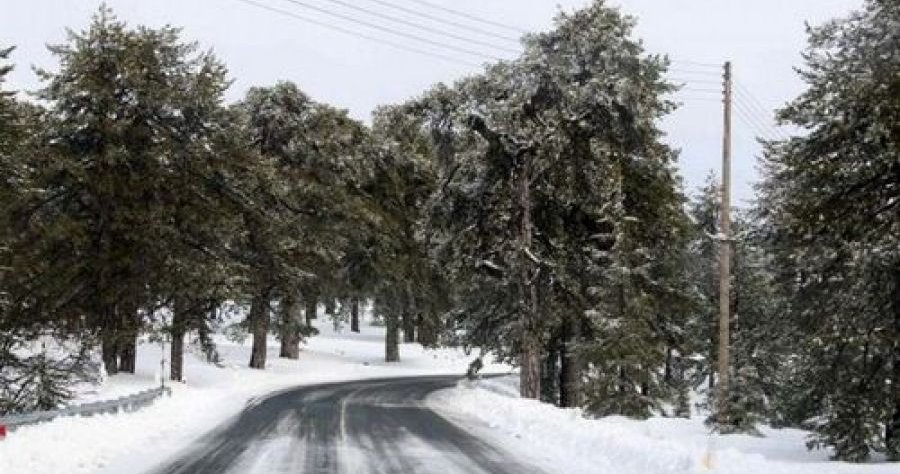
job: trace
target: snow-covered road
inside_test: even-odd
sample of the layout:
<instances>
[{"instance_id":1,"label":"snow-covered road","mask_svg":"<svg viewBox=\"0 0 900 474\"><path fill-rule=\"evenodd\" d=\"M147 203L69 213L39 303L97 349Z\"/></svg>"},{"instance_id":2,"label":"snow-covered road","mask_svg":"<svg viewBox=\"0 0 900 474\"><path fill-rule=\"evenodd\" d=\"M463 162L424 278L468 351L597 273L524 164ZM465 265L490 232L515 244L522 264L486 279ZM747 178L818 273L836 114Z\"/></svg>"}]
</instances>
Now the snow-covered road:
<instances>
[{"instance_id":1,"label":"snow-covered road","mask_svg":"<svg viewBox=\"0 0 900 474\"><path fill-rule=\"evenodd\" d=\"M459 378L442 376L375 380L328 384L287 390L266 398L250 406L231 422L205 436L153 471L153 474L254 473L467 473L527 474L544 472L537 468L523 464L518 455L514 455L473 436L471 432L443 418L422 403L431 392L455 386Z\"/></svg>"},{"instance_id":2,"label":"snow-covered road","mask_svg":"<svg viewBox=\"0 0 900 474\"><path fill-rule=\"evenodd\" d=\"M241 343L216 335L222 362L216 366L205 362L199 348L186 354L187 383L172 384L173 394L138 412L82 418L72 417L21 428L0 442L0 474L131 474L153 472L348 472L423 473L538 472L576 474L691 474L707 472L727 474L899 474L897 463L880 462L858 465L828 461L829 451L807 451L804 444L808 433L800 430L761 427L762 437L744 435L712 436L704 425L702 412L689 419L655 417L648 420L631 420L620 417L584 418L580 410L564 409L518 397L516 374L454 386L454 376L462 375L475 355L453 348L425 349L417 344L401 344L401 363L384 363L384 328L363 324L361 334L337 330L323 317L316 321L320 334L305 343L299 360L280 359L278 342L272 339L266 371L248 369L249 341ZM110 399L158 385L160 346L146 342L139 347L137 374L119 374L97 387L85 387L77 402ZM509 366L489 362L486 373L509 373Z\"/></svg>"}]
</instances>

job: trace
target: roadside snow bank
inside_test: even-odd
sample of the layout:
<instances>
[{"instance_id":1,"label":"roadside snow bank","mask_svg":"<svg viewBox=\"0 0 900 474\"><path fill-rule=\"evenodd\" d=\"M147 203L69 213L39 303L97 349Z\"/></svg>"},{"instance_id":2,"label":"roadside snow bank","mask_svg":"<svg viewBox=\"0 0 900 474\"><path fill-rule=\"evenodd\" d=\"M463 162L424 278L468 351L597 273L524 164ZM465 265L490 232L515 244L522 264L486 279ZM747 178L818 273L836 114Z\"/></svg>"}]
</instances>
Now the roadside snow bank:
<instances>
[{"instance_id":1,"label":"roadside snow bank","mask_svg":"<svg viewBox=\"0 0 900 474\"><path fill-rule=\"evenodd\" d=\"M0 474L82 474L89 473L134 474L150 469L216 426L239 413L251 400L288 387L338 381L398 376L450 374L464 374L469 362L475 358L455 349L426 350L417 344L401 344L401 363L384 363L384 329L364 325L362 334L339 332L320 318L318 328L321 333L304 344L299 360L278 359L278 342L270 336L267 370L249 370L250 343L236 344L217 336L218 348L223 362L220 367L205 363L199 353L185 353L185 383L172 383L173 395L158 400L151 406L137 412L98 416L61 418L44 424L22 427L0 442ZM111 398L158 386L162 348L155 344L141 344L138 349L137 374L111 376L104 385L84 391L77 402ZM489 365L486 369L509 371L507 367Z\"/></svg>"},{"instance_id":2,"label":"roadside snow bank","mask_svg":"<svg viewBox=\"0 0 900 474\"><path fill-rule=\"evenodd\" d=\"M778 430L763 428L763 438L745 435L711 436L700 419L655 418L640 421L617 417L586 419L578 409L560 409L548 404L518 398L516 394L517 377L462 382L458 387L433 394L428 401L435 410L508 449L536 459L550 472L629 474L665 474L711 472L735 474L898 474L900 465L888 463L858 465L827 461L828 453L820 451L808 452L804 446L805 432L798 430Z\"/></svg>"}]
</instances>

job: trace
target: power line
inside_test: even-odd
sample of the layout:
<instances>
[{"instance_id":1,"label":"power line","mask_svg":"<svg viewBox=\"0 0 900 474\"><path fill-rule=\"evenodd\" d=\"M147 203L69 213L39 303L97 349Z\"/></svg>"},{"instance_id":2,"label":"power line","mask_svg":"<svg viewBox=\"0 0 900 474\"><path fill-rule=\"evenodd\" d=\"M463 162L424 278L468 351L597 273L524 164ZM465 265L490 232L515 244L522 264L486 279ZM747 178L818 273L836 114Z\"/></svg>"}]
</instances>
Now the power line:
<instances>
[{"instance_id":1,"label":"power line","mask_svg":"<svg viewBox=\"0 0 900 474\"><path fill-rule=\"evenodd\" d=\"M390 46L394 48L450 62L468 66L480 66L479 64L439 53L420 49L352 30L304 16L285 10L260 3L254 0L234 0L262 9L308 23L374 42Z\"/></svg>"},{"instance_id":2,"label":"power line","mask_svg":"<svg viewBox=\"0 0 900 474\"><path fill-rule=\"evenodd\" d=\"M475 63L441 53L420 49L353 30L261 3L255 0L236 0L252 6L346 34L414 53L468 66L480 66ZM739 117L761 137L776 137L783 139L787 137L771 126L765 126L765 120L761 120L756 116L763 107L743 85L737 84L740 96L748 98L748 105L744 105L741 101L735 101L734 105ZM283 0L294 4L371 28L423 42L436 46L450 49L486 58L497 59L482 53L444 44L404 32L396 31L388 28L307 4L298 0ZM382 15L367 9L354 7L341 0L326 0L331 2L394 21L398 20L388 15ZM675 92L691 92L705 94L720 94L721 90L708 88L684 87ZM688 104L696 101L721 102L719 98L707 97L691 97L679 96L678 99L686 100ZM700 79L673 78L684 83L718 84L718 80ZM683 73L711 76L716 74L708 71L682 70ZM690 61L678 61L697 65L712 66L705 63L698 63ZM387 4L378 0L372 1Z\"/></svg>"},{"instance_id":3,"label":"power line","mask_svg":"<svg viewBox=\"0 0 900 474\"><path fill-rule=\"evenodd\" d=\"M748 108L746 104L736 101L735 106L751 119L763 130L768 130L767 136L775 138L786 139L785 135L770 124L765 120L760 118L755 112Z\"/></svg>"},{"instance_id":4,"label":"power line","mask_svg":"<svg viewBox=\"0 0 900 474\"><path fill-rule=\"evenodd\" d=\"M690 83L705 84L711 84L720 85L721 81L709 79L694 79L688 78L672 77L671 79L672 81L681 82L686 84Z\"/></svg>"},{"instance_id":5,"label":"power line","mask_svg":"<svg viewBox=\"0 0 900 474\"><path fill-rule=\"evenodd\" d=\"M519 43L519 39L514 37L507 36L484 29L469 25L464 23L458 22L402 6L383 0L366 0L374 3L403 12L433 21L483 35L517 44Z\"/></svg>"},{"instance_id":6,"label":"power line","mask_svg":"<svg viewBox=\"0 0 900 474\"><path fill-rule=\"evenodd\" d=\"M739 94L746 99L748 105L755 109L759 113L770 118L774 116L774 112L766 109L758 99L746 88L740 84L737 84Z\"/></svg>"},{"instance_id":7,"label":"power line","mask_svg":"<svg viewBox=\"0 0 900 474\"><path fill-rule=\"evenodd\" d=\"M519 54L518 50L501 46L488 42L463 36L450 32L426 26L398 17L355 5L351 3L341 0L324 0L338 5L373 16L407 26L433 34L438 35L473 44L512 53Z\"/></svg>"},{"instance_id":8,"label":"power line","mask_svg":"<svg viewBox=\"0 0 900 474\"><path fill-rule=\"evenodd\" d=\"M735 110L747 125L754 129L758 136L765 139L784 139L785 137L776 130L762 122L742 105L738 102L734 102Z\"/></svg>"},{"instance_id":9,"label":"power line","mask_svg":"<svg viewBox=\"0 0 900 474\"><path fill-rule=\"evenodd\" d=\"M701 88L683 87L678 90L680 91L697 92L712 93L721 94L722 92L721 90L717 89Z\"/></svg>"},{"instance_id":10,"label":"power line","mask_svg":"<svg viewBox=\"0 0 900 474\"><path fill-rule=\"evenodd\" d=\"M465 48L447 44L436 41L414 34L400 31L340 13L334 12L328 9L309 4L299 0L282 0L301 7L350 22L381 31L386 33L425 43L440 48L448 49L457 52L490 60L502 60L502 58Z\"/></svg>"},{"instance_id":11,"label":"power line","mask_svg":"<svg viewBox=\"0 0 900 474\"><path fill-rule=\"evenodd\" d=\"M679 96L678 99L684 102L682 104L689 104L696 101L704 102L719 103L723 102L721 98L705 97L683 96Z\"/></svg>"},{"instance_id":12,"label":"power line","mask_svg":"<svg viewBox=\"0 0 900 474\"><path fill-rule=\"evenodd\" d=\"M683 68L668 68L666 72L674 73L691 75L695 75L705 77L720 77L720 74L710 71L699 70Z\"/></svg>"},{"instance_id":13,"label":"power line","mask_svg":"<svg viewBox=\"0 0 900 474\"><path fill-rule=\"evenodd\" d=\"M739 96L745 99L747 104L751 110L755 109L757 113L765 117L767 122L773 120L774 116L774 111L767 111L765 106L751 93L749 89L740 84L737 84ZM778 137L783 140L788 140L789 136L779 128L777 124L769 126Z\"/></svg>"},{"instance_id":14,"label":"power line","mask_svg":"<svg viewBox=\"0 0 900 474\"><path fill-rule=\"evenodd\" d=\"M762 121L744 105L740 101L735 101L734 106L735 110L744 115L747 120L753 123L758 130L759 131L766 132L760 135L771 136L775 135L774 130L763 121Z\"/></svg>"},{"instance_id":15,"label":"power line","mask_svg":"<svg viewBox=\"0 0 900 474\"><path fill-rule=\"evenodd\" d=\"M521 34L529 33L526 30L501 23L485 19L460 11L452 9L423 0L408 0L433 9L439 10L449 14L464 18L484 24L505 29L511 31Z\"/></svg>"},{"instance_id":16,"label":"power line","mask_svg":"<svg viewBox=\"0 0 900 474\"><path fill-rule=\"evenodd\" d=\"M718 71L722 68L722 64L710 63L693 61L689 60L685 60L669 58L673 64L680 64L697 67L714 69Z\"/></svg>"},{"instance_id":17,"label":"power line","mask_svg":"<svg viewBox=\"0 0 900 474\"><path fill-rule=\"evenodd\" d=\"M754 125L754 122L751 120L738 109L736 107L736 115L741 122L754 134L756 138L767 139L773 139L770 135L761 130L758 126Z\"/></svg>"},{"instance_id":18,"label":"power line","mask_svg":"<svg viewBox=\"0 0 900 474\"><path fill-rule=\"evenodd\" d=\"M738 97L745 100L740 100L736 101L736 105L742 107L744 113L761 123L765 129L771 130L771 134L776 137L782 139L787 139L786 135L770 123L771 118L771 114L765 111L762 105L758 103L754 104L750 101L751 96L749 91L743 92L738 91Z\"/></svg>"}]
</instances>

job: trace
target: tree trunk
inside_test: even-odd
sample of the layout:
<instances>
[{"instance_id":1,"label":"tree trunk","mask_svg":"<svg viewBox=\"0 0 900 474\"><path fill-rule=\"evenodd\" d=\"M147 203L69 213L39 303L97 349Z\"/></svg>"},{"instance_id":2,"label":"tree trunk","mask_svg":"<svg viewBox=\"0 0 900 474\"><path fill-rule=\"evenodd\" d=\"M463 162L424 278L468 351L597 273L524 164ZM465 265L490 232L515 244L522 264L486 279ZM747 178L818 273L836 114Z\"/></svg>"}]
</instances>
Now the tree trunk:
<instances>
[{"instance_id":1,"label":"tree trunk","mask_svg":"<svg viewBox=\"0 0 900 474\"><path fill-rule=\"evenodd\" d=\"M673 371L672 367L673 357L673 349L667 345L666 350L664 373L664 382L670 387L673 383Z\"/></svg>"},{"instance_id":2,"label":"tree trunk","mask_svg":"<svg viewBox=\"0 0 900 474\"><path fill-rule=\"evenodd\" d=\"M189 306L182 300L176 300L173 310L173 318L170 333L171 337L170 350L170 380L181 382L184 380L183 374L184 342L189 316Z\"/></svg>"},{"instance_id":3,"label":"tree trunk","mask_svg":"<svg viewBox=\"0 0 900 474\"><path fill-rule=\"evenodd\" d=\"M125 335L123 340L119 346L119 372L135 374L136 358L137 335L129 333Z\"/></svg>"},{"instance_id":4,"label":"tree trunk","mask_svg":"<svg viewBox=\"0 0 900 474\"><path fill-rule=\"evenodd\" d=\"M118 372L135 374L137 340L138 336L139 316L137 310L133 309L129 305L119 306L121 325L122 329L118 346L119 358L119 365Z\"/></svg>"},{"instance_id":5,"label":"tree trunk","mask_svg":"<svg viewBox=\"0 0 900 474\"><path fill-rule=\"evenodd\" d=\"M417 340L423 347L433 347L437 346L437 334L436 321L439 319L433 315L426 317L420 314L417 323Z\"/></svg>"},{"instance_id":6,"label":"tree trunk","mask_svg":"<svg viewBox=\"0 0 900 474\"><path fill-rule=\"evenodd\" d=\"M542 402L558 405L560 400L560 392L561 388L558 383L561 379L560 364L560 340L558 335L554 335L550 340L546 348L543 352L543 360L541 374L541 388L542 392L540 398Z\"/></svg>"},{"instance_id":7,"label":"tree trunk","mask_svg":"<svg viewBox=\"0 0 900 474\"><path fill-rule=\"evenodd\" d=\"M531 200L530 187L531 161L528 155L521 157L522 161L519 176L520 233L519 237L520 253L519 257L520 265L520 280L521 295L524 306L520 319L522 345L520 357L521 372L520 377L520 395L524 398L539 399L541 393L540 380L541 346L538 327L539 321L538 312L537 289L535 285L536 275L534 269L535 264L531 250L533 235L531 216Z\"/></svg>"},{"instance_id":8,"label":"tree trunk","mask_svg":"<svg viewBox=\"0 0 900 474\"><path fill-rule=\"evenodd\" d=\"M582 370L580 361L575 352L577 344L581 337L581 329L579 321L571 321L567 320L564 324L563 335L563 347L561 351L560 366L560 407L576 407L580 406L581 400L581 380Z\"/></svg>"},{"instance_id":9,"label":"tree trunk","mask_svg":"<svg viewBox=\"0 0 900 474\"><path fill-rule=\"evenodd\" d=\"M335 299L332 297L325 297L323 303L324 301L325 311L326 315L330 316L334 316L336 312L336 308Z\"/></svg>"},{"instance_id":10,"label":"tree trunk","mask_svg":"<svg viewBox=\"0 0 900 474\"><path fill-rule=\"evenodd\" d=\"M893 393L893 414L886 424L885 437L886 448L888 459L892 461L900 461L900 265L894 271L893 281L894 285L893 292L893 300L892 304L894 324L893 349L893 361L891 386Z\"/></svg>"},{"instance_id":11,"label":"tree trunk","mask_svg":"<svg viewBox=\"0 0 900 474\"><path fill-rule=\"evenodd\" d=\"M317 318L316 312L317 312L318 297L314 293L310 292L308 293L310 294L304 295L305 313L306 324L308 327L312 327L312 320Z\"/></svg>"},{"instance_id":12,"label":"tree trunk","mask_svg":"<svg viewBox=\"0 0 900 474\"><path fill-rule=\"evenodd\" d=\"M400 360L399 351L399 338L400 322L395 314L392 311L391 314L385 314L384 319L386 328L385 347L385 362L397 362Z\"/></svg>"},{"instance_id":13,"label":"tree trunk","mask_svg":"<svg viewBox=\"0 0 900 474\"><path fill-rule=\"evenodd\" d=\"M115 375L118 371L118 327L119 321L116 320L113 305L107 302L103 302L99 309L101 348L101 358L105 369L108 375ZM102 262L110 253L110 240L109 236L110 208L112 203L105 199L99 201L100 206L99 227L99 237L97 241L96 257ZM102 292L108 292L109 269L107 265L101 265L96 276L96 285L98 290Z\"/></svg>"},{"instance_id":14,"label":"tree trunk","mask_svg":"<svg viewBox=\"0 0 900 474\"><path fill-rule=\"evenodd\" d=\"M270 301L269 292L265 290L254 297L252 303L249 317L250 321L250 326L253 336L253 340L251 358L249 365L250 368L261 369L265 368L267 352L267 337L269 322L269 309Z\"/></svg>"},{"instance_id":15,"label":"tree trunk","mask_svg":"<svg viewBox=\"0 0 900 474\"><path fill-rule=\"evenodd\" d=\"M404 302L402 318L404 341L406 343L414 343L416 340L416 302L411 283L407 282L404 294Z\"/></svg>"},{"instance_id":16,"label":"tree trunk","mask_svg":"<svg viewBox=\"0 0 900 474\"><path fill-rule=\"evenodd\" d=\"M291 359L299 359L300 329L300 325L302 322L301 313L301 303L295 296L290 294L283 299L281 307L282 314L281 329L281 344L280 357Z\"/></svg>"},{"instance_id":17,"label":"tree trunk","mask_svg":"<svg viewBox=\"0 0 900 474\"><path fill-rule=\"evenodd\" d=\"M351 313L350 326L351 332L360 333L359 318L359 308L360 304L359 302L359 298L353 297L351 303Z\"/></svg>"},{"instance_id":18,"label":"tree trunk","mask_svg":"<svg viewBox=\"0 0 900 474\"><path fill-rule=\"evenodd\" d=\"M107 308L104 315L104 323L101 329L101 357L106 371L108 375L114 375L118 373L118 357L119 353L118 346L118 321L115 320L113 311Z\"/></svg>"},{"instance_id":19,"label":"tree trunk","mask_svg":"<svg viewBox=\"0 0 900 474\"><path fill-rule=\"evenodd\" d=\"M118 350L116 342L116 337L115 333L107 329L102 331L101 340L101 357L105 368L108 375L114 375L118 373Z\"/></svg>"},{"instance_id":20,"label":"tree trunk","mask_svg":"<svg viewBox=\"0 0 900 474\"><path fill-rule=\"evenodd\" d=\"M540 399L540 376L541 354L540 345L534 337L528 337L523 343L523 347L520 356L520 394L522 398Z\"/></svg>"},{"instance_id":21,"label":"tree trunk","mask_svg":"<svg viewBox=\"0 0 900 474\"><path fill-rule=\"evenodd\" d=\"M403 337L404 343L411 343L415 342L415 334L416 330L415 325L415 319L412 313L412 309L406 304L402 315Z\"/></svg>"}]
</instances>

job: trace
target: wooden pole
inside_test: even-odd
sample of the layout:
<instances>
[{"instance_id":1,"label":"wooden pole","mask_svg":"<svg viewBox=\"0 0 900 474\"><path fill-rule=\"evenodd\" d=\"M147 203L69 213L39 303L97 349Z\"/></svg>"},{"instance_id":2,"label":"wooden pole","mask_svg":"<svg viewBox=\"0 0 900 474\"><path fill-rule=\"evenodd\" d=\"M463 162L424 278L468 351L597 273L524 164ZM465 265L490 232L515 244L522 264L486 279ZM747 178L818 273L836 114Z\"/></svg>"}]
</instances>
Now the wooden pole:
<instances>
[{"instance_id":1,"label":"wooden pole","mask_svg":"<svg viewBox=\"0 0 900 474\"><path fill-rule=\"evenodd\" d=\"M722 177L719 244L720 260L719 291L719 320L718 371L719 375L717 399L717 418L720 423L727 419L729 387L730 357L730 278L731 234L730 206L731 196L731 127L732 91L732 69L730 61L724 64L724 115Z\"/></svg>"}]
</instances>

